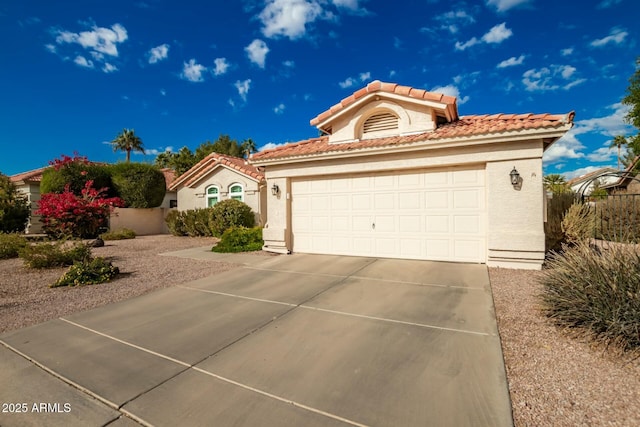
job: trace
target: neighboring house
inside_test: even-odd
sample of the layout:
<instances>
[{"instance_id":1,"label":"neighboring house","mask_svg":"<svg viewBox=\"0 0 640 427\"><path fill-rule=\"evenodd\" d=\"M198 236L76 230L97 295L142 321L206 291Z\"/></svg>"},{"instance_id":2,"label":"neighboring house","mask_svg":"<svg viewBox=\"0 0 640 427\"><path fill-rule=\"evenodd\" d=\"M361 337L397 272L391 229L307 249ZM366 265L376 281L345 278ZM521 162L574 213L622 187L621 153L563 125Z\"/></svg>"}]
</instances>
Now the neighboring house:
<instances>
[{"instance_id":1,"label":"neighboring house","mask_svg":"<svg viewBox=\"0 0 640 427\"><path fill-rule=\"evenodd\" d=\"M40 185L42 178L43 172L51 166L45 167L26 172L11 176L10 179L16 186L18 190L27 195L31 208L31 214L29 222L26 229L26 234L35 234L42 233L42 224L39 216L34 213L38 208L38 202L40 199ZM177 197L176 192L169 189L170 184L175 180L175 172L170 169L162 169L165 178L167 189L164 199L160 207L165 208L175 207L177 203Z\"/></svg>"},{"instance_id":2,"label":"neighboring house","mask_svg":"<svg viewBox=\"0 0 640 427\"><path fill-rule=\"evenodd\" d=\"M248 204L256 214L256 224L264 224L266 220L266 191L264 174L244 159L216 153L211 153L205 158L175 180L169 189L177 192L177 209L185 210L211 207L224 199L235 199Z\"/></svg>"},{"instance_id":3,"label":"neighboring house","mask_svg":"<svg viewBox=\"0 0 640 427\"><path fill-rule=\"evenodd\" d=\"M616 169L608 167L605 167L572 179L567 182L567 186L574 192L578 194L587 196L590 195L593 190L597 182L601 188L618 181L620 175Z\"/></svg>"},{"instance_id":4,"label":"neighboring house","mask_svg":"<svg viewBox=\"0 0 640 427\"><path fill-rule=\"evenodd\" d=\"M601 186L610 193L618 193L623 192L629 194L640 194L640 173L637 172L640 168L640 155L634 159L634 160L625 170L620 173L618 178L613 183Z\"/></svg>"},{"instance_id":5,"label":"neighboring house","mask_svg":"<svg viewBox=\"0 0 640 427\"><path fill-rule=\"evenodd\" d=\"M266 251L315 253L485 263L491 266L540 269L545 255L542 154L571 128L574 114L507 114L458 116L456 98L400 85L374 81L311 120L323 136L258 152L251 157L251 164L264 168L268 190L268 221L263 233Z\"/></svg>"},{"instance_id":6,"label":"neighboring house","mask_svg":"<svg viewBox=\"0 0 640 427\"><path fill-rule=\"evenodd\" d=\"M34 213L39 208L37 203L40 199L40 184L43 172L48 167L44 167L11 176L10 175L10 180L16 185L17 189L26 195L30 204L31 213L29 221L25 230L26 234L37 234L42 233L42 224L39 216Z\"/></svg>"}]
</instances>

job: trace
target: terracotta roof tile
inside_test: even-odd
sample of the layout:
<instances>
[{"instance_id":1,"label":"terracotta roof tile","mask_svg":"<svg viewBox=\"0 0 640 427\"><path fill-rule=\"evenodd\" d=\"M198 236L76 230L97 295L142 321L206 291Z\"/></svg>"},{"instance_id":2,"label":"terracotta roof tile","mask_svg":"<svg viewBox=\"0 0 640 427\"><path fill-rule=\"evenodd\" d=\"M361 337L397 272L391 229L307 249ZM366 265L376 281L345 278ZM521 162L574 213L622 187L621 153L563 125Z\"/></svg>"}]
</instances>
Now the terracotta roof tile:
<instances>
[{"instance_id":1,"label":"terracotta roof tile","mask_svg":"<svg viewBox=\"0 0 640 427\"><path fill-rule=\"evenodd\" d=\"M343 143L330 144L328 136L313 138L295 143L291 143L271 149L262 151L254 154L251 159L255 161L295 157L334 152L344 152L356 149L391 146L430 140L436 141L444 139L494 134L513 131L521 131L529 129L549 129L558 128L573 122L574 112L562 115L540 114L536 115L530 114L503 114L462 116L459 120L441 125L433 131L411 135L387 137Z\"/></svg>"},{"instance_id":2,"label":"terracotta roof tile","mask_svg":"<svg viewBox=\"0 0 640 427\"><path fill-rule=\"evenodd\" d=\"M170 187L171 190L176 190L180 185L189 186L197 182L203 177L210 173L212 169L220 165L225 166L249 177L259 182L264 180L264 174L258 170L255 166L247 163L245 159L216 153L214 152L207 156L182 175L173 181Z\"/></svg>"},{"instance_id":3,"label":"terracotta roof tile","mask_svg":"<svg viewBox=\"0 0 640 427\"><path fill-rule=\"evenodd\" d=\"M23 181L24 182L40 182L42 178L43 171L50 167L48 166L10 176L10 180L15 183Z\"/></svg>"},{"instance_id":4,"label":"terracotta roof tile","mask_svg":"<svg viewBox=\"0 0 640 427\"><path fill-rule=\"evenodd\" d=\"M377 80L370 83L364 88L359 89L328 110L320 114L311 120L310 124L314 126L319 124L340 111L357 100L371 93L378 92L384 92L397 94L412 97L412 98L440 102L450 105L456 105L456 98L441 94L428 92L422 89L414 88L406 86L402 86L395 83L381 82Z\"/></svg>"}]
</instances>

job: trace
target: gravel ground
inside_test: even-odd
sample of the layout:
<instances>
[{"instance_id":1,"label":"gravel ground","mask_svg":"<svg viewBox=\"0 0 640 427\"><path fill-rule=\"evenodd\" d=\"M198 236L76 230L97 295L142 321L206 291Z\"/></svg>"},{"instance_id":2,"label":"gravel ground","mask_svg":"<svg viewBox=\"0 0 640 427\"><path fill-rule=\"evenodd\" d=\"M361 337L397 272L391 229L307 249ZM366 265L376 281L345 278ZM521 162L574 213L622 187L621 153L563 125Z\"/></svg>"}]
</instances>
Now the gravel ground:
<instances>
[{"instance_id":1,"label":"gravel ground","mask_svg":"<svg viewBox=\"0 0 640 427\"><path fill-rule=\"evenodd\" d=\"M617 355L601 346L596 346L586 338L580 338L554 326L541 312L536 299L543 289L537 282L541 272L490 268L490 276L493 295L506 366L515 422L516 426L640 426L640 359L633 359L629 356Z\"/></svg>"},{"instance_id":2,"label":"gravel ground","mask_svg":"<svg viewBox=\"0 0 640 427\"><path fill-rule=\"evenodd\" d=\"M49 288L48 286L60 277L66 269L62 268L37 270L24 267L21 259L0 260L0 332L16 329L75 313L147 293L156 289L163 288L201 278L234 268L238 265L209 261L185 259L167 256L158 257L158 254L192 247L211 246L218 240L214 238L193 238L159 235L157 236L141 236L131 240L106 241L104 247L92 249L93 255L107 258L120 269L121 274L114 280L106 284L93 286Z\"/></svg>"},{"instance_id":3,"label":"gravel ground","mask_svg":"<svg viewBox=\"0 0 640 427\"><path fill-rule=\"evenodd\" d=\"M540 293L539 272L491 268L490 275L496 312L505 360L516 426L640 426L640 359L630 360L593 345L588 340L577 338L552 325L539 310L536 297ZM20 259L0 260L0 332L16 329L136 296L161 288L167 287L235 268L233 264L159 256L160 253L187 248L213 245L217 240L210 238L184 238L169 236L143 236L132 240L108 241L105 247L93 249L93 255L107 257L124 273L109 284L72 288L49 288L48 284L60 277L66 269L36 270L24 268Z\"/></svg>"}]
</instances>

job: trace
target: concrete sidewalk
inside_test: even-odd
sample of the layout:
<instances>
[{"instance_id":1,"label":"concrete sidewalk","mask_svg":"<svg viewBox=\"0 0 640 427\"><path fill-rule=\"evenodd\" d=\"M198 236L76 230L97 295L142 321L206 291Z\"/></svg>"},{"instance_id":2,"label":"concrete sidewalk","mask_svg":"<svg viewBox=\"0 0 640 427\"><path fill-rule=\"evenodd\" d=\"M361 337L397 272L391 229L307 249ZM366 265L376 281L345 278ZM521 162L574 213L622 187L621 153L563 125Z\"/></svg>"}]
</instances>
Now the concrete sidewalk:
<instances>
[{"instance_id":1,"label":"concrete sidewalk","mask_svg":"<svg viewBox=\"0 0 640 427\"><path fill-rule=\"evenodd\" d=\"M486 266L415 261L314 255L272 256L217 275L0 336L1 382L12 386L0 392L3 402L36 401L70 403L71 412L51 414L0 414L0 425L63 425L125 425L136 421L144 425L295 426L364 426L469 425L512 426L511 408Z\"/></svg>"}]
</instances>

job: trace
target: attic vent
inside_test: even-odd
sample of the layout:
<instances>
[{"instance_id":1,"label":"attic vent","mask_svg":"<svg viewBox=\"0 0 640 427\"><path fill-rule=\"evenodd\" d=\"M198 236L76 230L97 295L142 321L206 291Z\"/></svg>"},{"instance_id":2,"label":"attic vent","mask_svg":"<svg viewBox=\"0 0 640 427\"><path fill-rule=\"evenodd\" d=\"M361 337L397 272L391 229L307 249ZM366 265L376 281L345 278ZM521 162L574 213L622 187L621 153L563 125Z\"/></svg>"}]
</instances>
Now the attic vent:
<instances>
[{"instance_id":1,"label":"attic vent","mask_svg":"<svg viewBox=\"0 0 640 427\"><path fill-rule=\"evenodd\" d=\"M372 132L389 130L398 129L398 117L391 113L386 112L384 113L374 114L365 121L363 127L363 132L364 134Z\"/></svg>"}]
</instances>

